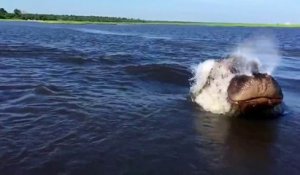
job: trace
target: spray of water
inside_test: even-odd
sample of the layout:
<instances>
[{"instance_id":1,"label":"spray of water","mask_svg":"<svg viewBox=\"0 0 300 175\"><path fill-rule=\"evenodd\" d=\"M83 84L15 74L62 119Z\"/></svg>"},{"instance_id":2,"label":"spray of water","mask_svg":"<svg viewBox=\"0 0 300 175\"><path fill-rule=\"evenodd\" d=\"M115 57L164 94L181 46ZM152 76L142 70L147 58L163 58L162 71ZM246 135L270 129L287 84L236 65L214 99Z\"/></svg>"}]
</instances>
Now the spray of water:
<instances>
[{"instance_id":1,"label":"spray of water","mask_svg":"<svg viewBox=\"0 0 300 175\"><path fill-rule=\"evenodd\" d=\"M259 37L255 37L247 40L239 44L238 45L234 50L231 55L235 57L239 57L245 64L243 65L249 65L249 63L253 63L253 62L257 63L259 71L260 72L265 73L272 74L273 72L280 63L281 56L280 55L278 50L277 43L274 38L261 36ZM244 66L243 69L245 69L243 73L249 75L249 66Z\"/></svg>"},{"instance_id":2,"label":"spray of water","mask_svg":"<svg viewBox=\"0 0 300 175\"><path fill-rule=\"evenodd\" d=\"M194 76L191 80L192 84L190 91L192 95L192 99L206 110L215 113L223 114L229 112L231 108L227 100L227 90L231 80L236 74L243 74L251 76L255 72L260 72L265 73L272 74L275 69L280 63L280 56L275 41L269 37L255 37L239 44L238 45L229 56L229 58L221 61L207 60L193 67L193 72ZM228 69L233 67L237 71L233 72Z\"/></svg>"},{"instance_id":3,"label":"spray of water","mask_svg":"<svg viewBox=\"0 0 300 175\"><path fill-rule=\"evenodd\" d=\"M201 90L206 83L206 82L211 70L213 67L215 63L215 60L206 60L205 62L201 63L196 66L193 67L192 70L194 77L191 79L189 80L193 82L193 84L190 89L190 92L195 95Z\"/></svg>"}]
</instances>

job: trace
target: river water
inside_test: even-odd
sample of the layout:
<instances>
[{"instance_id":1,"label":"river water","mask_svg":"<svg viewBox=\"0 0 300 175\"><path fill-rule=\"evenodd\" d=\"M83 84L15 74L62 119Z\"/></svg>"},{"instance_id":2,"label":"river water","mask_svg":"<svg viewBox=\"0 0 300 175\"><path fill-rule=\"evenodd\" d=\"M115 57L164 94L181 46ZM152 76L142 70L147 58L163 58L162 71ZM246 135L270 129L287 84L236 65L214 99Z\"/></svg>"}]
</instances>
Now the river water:
<instances>
[{"instance_id":1,"label":"river water","mask_svg":"<svg viewBox=\"0 0 300 175\"><path fill-rule=\"evenodd\" d=\"M25 22L0 22L0 174L281 174L285 173L296 174L300 172L300 48L300 29L274 28L238 28L162 25L76 25L48 24ZM221 59L247 37L268 34L277 39L281 60L273 74L283 89L285 108L283 116L270 119L250 119L234 118L211 114L202 110L190 100L189 93L191 73L191 67L207 59Z\"/></svg>"}]
</instances>

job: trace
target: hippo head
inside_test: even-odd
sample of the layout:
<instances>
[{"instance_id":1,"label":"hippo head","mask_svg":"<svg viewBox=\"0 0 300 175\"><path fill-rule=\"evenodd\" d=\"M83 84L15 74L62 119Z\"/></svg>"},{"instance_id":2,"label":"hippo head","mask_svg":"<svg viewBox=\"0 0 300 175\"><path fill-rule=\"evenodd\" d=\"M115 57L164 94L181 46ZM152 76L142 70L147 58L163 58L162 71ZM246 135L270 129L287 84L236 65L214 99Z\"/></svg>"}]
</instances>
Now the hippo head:
<instances>
[{"instance_id":1,"label":"hippo head","mask_svg":"<svg viewBox=\"0 0 300 175\"><path fill-rule=\"evenodd\" d=\"M244 112L258 110L270 109L282 103L283 97L282 90L277 82L271 75L259 73L255 73L251 76L245 75L236 75L230 82L229 86L227 90L228 94L228 100L233 106L237 107L240 111Z\"/></svg>"}]
</instances>

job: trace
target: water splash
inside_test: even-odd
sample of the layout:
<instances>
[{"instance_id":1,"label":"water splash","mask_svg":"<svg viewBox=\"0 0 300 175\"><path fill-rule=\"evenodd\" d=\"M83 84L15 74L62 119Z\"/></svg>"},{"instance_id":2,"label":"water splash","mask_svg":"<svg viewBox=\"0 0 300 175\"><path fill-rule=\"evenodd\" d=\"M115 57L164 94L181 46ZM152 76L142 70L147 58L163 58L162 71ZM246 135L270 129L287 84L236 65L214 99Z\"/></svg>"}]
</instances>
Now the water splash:
<instances>
[{"instance_id":1,"label":"water splash","mask_svg":"<svg viewBox=\"0 0 300 175\"><path fill-rule=\"evenodd\" d=\"M249 39L246 40L238 45L234 50L231 55L231 56L240 58L245 64L243 65L249 65L249 63L256 63L258 66L258 71L264 73L272 74L276 68L280 64L281 56L280 56L276 40L271 37L259 36L261 37L256 37ZM243 66L239 68L245 69L244 70L244 74L250 75L248 74L252 72L248 68L248 66Z\"/></svg>"},{"instance_id":2,"label":"water splash","mask_svg":"<svg viewBox=\"0 0 300 175\"><path fill-rule=\"evenodd\" d=\"M192 72L194 76L194 77L189 80L193 82L193 83L191 87L190 92L193 94L197 94L203 87L206 83L206 82L211 70L213 67L215 63L215 60L206 60L205 62L201 63L196 66L192 67Z\"/></svg>"},{"instance_id":3,"label":"water splash","mask_svg":"<svg viewBox=\"0 0 300 175\"><path fill-rule=\"evenodd\" d=\"M227 89L229 85L230 80L232 79L233 75L228 68L226 64L222 64L225 62L218 62L214 60L206 60L205 62L201 63L196 67L194 69L194 76L191 80L193 81L190 91L192 95L192 100L201 106L204 110L209 111L213 113L222 114L228 113L231 107L227 100Z\"/></svg>"},{"instance_id":4,"label":"water splash","mask_svg":"<svg viewBox=\"0 0 300 175\"><path fill-rule=\"evenodd\" d=\"M199 64L193 68L193 73L194 77L191 79L192 83L190 90L192 96L192 100L199 104L204 110L220 114L225 114L231 110L231 106L227 99L228 95L227 90L231 80L236 75L240 75L242 74L250 76L258 72L272 74L275 69L280 63L280 57L278 49L277 49L275 40L265 37L257 37L255 38L249 39L239 44L227 58L220 61L211 60L207 60Z\"/></svg>"}]
</instances>

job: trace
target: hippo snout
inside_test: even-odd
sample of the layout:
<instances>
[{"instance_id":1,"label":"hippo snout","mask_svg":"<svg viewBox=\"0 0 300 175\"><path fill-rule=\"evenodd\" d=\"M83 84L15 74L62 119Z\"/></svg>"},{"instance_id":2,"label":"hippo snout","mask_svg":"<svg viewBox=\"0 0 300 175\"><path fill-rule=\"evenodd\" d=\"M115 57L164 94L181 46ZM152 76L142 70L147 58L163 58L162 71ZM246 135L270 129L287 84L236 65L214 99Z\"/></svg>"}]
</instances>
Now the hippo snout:
<instances>
[{"instance_id":1,"label":"hippo snout","mask_svg":"<svg viewBox=\"0 0 300 175\"><path fill-rule=\"evenodd\" d=\"M227 91L228 93L228 101L232 104L239 107L243 111L248 109L259 108L270 108L275 106L281 103L283 99L283 94L281 88L275 79L271 75L259 73L256 73L251 76L245 75L237 75L231 80Z\"/></svg>"}]
</instances>

